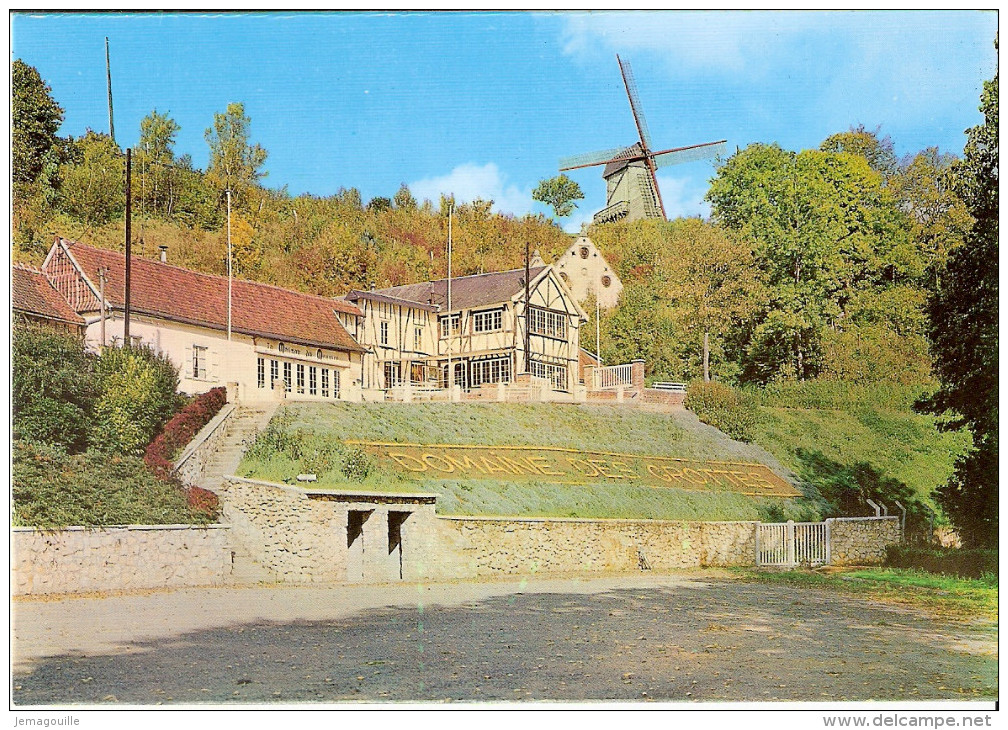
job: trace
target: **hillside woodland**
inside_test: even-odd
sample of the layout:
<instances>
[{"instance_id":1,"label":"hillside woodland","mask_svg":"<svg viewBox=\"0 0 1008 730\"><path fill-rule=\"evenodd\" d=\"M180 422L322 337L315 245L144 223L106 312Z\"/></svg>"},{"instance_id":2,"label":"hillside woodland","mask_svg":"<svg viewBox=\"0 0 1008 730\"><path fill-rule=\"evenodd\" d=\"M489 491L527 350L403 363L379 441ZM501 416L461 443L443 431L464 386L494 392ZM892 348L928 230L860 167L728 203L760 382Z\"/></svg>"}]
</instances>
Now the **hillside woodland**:
<instances>
[{"instance_id":1,"label":"hillside woodland","mask_svg":"<svg viewBox=\"0 0 1008 730\"><path fill-rule=\"evenodd\" d=\"M931 147L899 158L889 137L861 126L829 136L815 149L789 150L772 143L751 145L718 162L708 195L712 218L605 224L586 229L626 286L618 306L601 314L601 356L608 364L643 357L651 380L715 380L731 388L759 392L768 386L816 380L865 387L894 384L923 398L917 405L954 429L967 427L977 449L957 467L955 482L941 493L941 504L961 521L981 507L983 540L996 536L995 486L976 486L996 473L997 273L997 78L992 79L981 101L986 123L972 130L963 160ZM323 198L266 187L268 152L251 140L251 123L241 104L232 104L207 123L208 169L195 169L190 154L174 148L180 127L169 115L154 110L142 120L132 168L134 252L153 258L167 245L170 262L210 273L226 273L226 200L231 194L234 265L238 276L326 296L342 295L352 288L398 285L445 276L448 209L453 208L453 273L461 275L523 266L526 243L552 261L571 243L557 222L542 215L513 216L492 211L493 201L417 200L406 186L366 201L353 186ZM38 264L57 235L115 249L124 248L125 153L106 135L92 131L79 138L59 137L63 110L35 69L17 60L13 65L13 259ZM957 371L956 338L962 336L982 344L966 375ZM947 316L960 317L954 334L943 325ZM594 336L581 343L594 350Z\"/></svg>"}]
</instances>

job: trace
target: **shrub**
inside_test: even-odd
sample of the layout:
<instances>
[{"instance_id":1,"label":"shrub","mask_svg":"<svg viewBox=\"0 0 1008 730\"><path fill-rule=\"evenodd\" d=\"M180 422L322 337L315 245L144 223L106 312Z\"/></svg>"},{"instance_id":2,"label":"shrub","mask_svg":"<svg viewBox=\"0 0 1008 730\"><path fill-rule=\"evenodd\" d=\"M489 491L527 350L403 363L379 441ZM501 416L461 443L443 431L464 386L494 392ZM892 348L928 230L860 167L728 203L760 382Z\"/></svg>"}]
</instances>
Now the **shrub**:
<instances>
[{"instance_id":1,"label":"shrub","mask_svg":"<svg viewBox=\"0 0 1008 730\"><path fill-rule=\"evenodd\" d=\"M719 382L709 382L695 381L688 386L685 406L694 412L701 421L715 427L736 440L751 442L754 428L759 421L758 407L753 399L747 394Z\"/></svg>"},{"instance_id":2,"label":"shrub","mask_svg":"<svg viewBox=\"0 0 1008 730\"><path fill-rule=\"evenodd\" d=\"M144 457L144 461L154 474L163 479L167 478L173 470L172 460L184 446L188 444L199 431L216 416L226 403L226 388L218 387L196 397L169 421L158 436L148 445Z\"/></svg>"},{"instance_id":3,"label":"shrub","mask_svg":"<svg viewBox=\"0 0 1008 730\"><path fill-rule=\"evenodd\" d=\"M361 448L353 448L348 451L344 459L341 471L346 478L353 481L363 481L370 473L372 469L372 462L370 457Z\"/></svg>"},{"instance_id":4,"label":"shrub","mask_svg":"<svg viewBox=\"0 0 1008 730\"><path fill-rule=\"evenodd\" d=\"M95 357L87 352L81 337L56 332L46 327L18 324L12 330L12 389L13 435L17 438L53 444L72 453L85 449L96 399L99 393L94 375Z\"/></svg>"},{"instance_id":5,"label":"shrub","mask_svg":"<svg viewBox=\"0 0 1008 730\"><path fill-rule=\"evenodd\" d=\"M195 513L206 515L208 521L215 521L219 515L220 511L220 502L218 496L213 492L203 488L191 484L186 490L187 502L190 509Z\"/></svg>"},{"instance_id":6,"label":"shrub","mask_svg":"<svg viewBox=\"0 0 1008 730\"><path fill-rule=\"evenodd\" d=\"M146 346L105 347L95 367L99 378L101 393L95 406L94 425L90 438L91 445L98 449L124 454L138 454L174 412L177 402L178 372L167 356L156 353Z\"/></svg>"},{"instance_id":7,"label":"shrub","mask_svg":"<svg viewBox=\"0 0 1008 730\"><path fill-rule=\"evenodd\" d=\"M998 549L970 549L931 547L904 545L889 545L887 549L885 565L889 567L923 570L928 572L970 578L982 578L988 574L998 575Z\"/></svg>"},{"instance_id":8,"label":"shrub","mask_svg":"<svg viewBox=\"0 0 1008 730\"><path fill-rule=\"evenodd\" d=\"M186 496L177 482L161 481L151 474L139 458L94 451L73 455L56 446L39 444L19 439L13 442L12 494L13 498L13 524L48 529L56 529L72 525L90 527L130 524L205 524L213 520L209 513L192 509L187 505Z\"/></svg>"}]
</instances>

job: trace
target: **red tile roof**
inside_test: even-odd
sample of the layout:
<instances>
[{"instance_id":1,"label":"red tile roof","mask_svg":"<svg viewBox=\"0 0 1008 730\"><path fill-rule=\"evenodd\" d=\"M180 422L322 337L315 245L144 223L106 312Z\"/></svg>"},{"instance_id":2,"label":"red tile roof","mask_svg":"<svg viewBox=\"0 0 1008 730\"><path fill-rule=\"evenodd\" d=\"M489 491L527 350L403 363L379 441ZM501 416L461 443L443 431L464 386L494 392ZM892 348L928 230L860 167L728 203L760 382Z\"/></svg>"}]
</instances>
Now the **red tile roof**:
<instances>
[{"instance_id":1,"label":"red tile roof","mask_svg":"<svg viewBox=\"0 0 1008 730\"><path fill-rule=\"evenodd\" d=\"M11 292L13 310L35 316L81 326L85 325L85 320L71 308L64 298L55 290L41 271L35 268L14 263L12 270Z\"/></svg>"},{"instance_id":2,"label":"red tile roof","mask_svg":"<svg viewBox=\"0 0 1008 730\"><path fill-rule=\"evenodd\" d=\"M507 301L524 290L525 269L520 269L452 278L452 311L495 305ZM351 301L363 298L412 304L430 308L432 304L447 312L447 279L430 282L424 282L371 291L351 291L346 297ZM530 270L530 278L533 283L546 266L532 266Z\"/></svg>"},{"instance_id":3,"label":"red tile roof","mask_svg":"<svg viewBox=\"0 0 1008 730\"><path fill-rule=\"evenodd\" d=\"M361 317L363 313L355 306L343 301L301 293L266 284L236 279L232 282L232 332L269 337L300 344L356 351L364 351L338 320L337 311ZM228 281L226 277L206 274L135 256L131 259L131 312L223 330L227 328ZM104 294L112 309L124 308L125 254L60 239L62 244L92 284L97 285L99 267L108 267Z\"/></svg>"}]
</instances>

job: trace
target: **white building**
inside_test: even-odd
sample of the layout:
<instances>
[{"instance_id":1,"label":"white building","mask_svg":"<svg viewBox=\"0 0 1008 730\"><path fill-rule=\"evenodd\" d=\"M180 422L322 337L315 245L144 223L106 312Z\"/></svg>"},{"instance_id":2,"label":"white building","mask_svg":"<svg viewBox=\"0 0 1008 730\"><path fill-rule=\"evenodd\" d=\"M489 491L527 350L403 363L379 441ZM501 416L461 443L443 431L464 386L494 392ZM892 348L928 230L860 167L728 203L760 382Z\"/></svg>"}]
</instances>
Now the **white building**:
<instances>
[{"instance_id":1,"label":"white building","mask_svg":"<svg viewBox=\"0 0 1008 730\"><path fill-rule=\"evenodd\" d=\"M167 355L180 370L180 391L199 393L219 385L232 385L241 400L251 401L282 397L311 400L360 400L364 348L356 340L363 314L354 304L237 279L232 282L229 338L228 280L133 255L130 274L130 339ZM86 323L86 342L93 347L122 341L124 336L125 254L57 238L41 269L51 283Z\"/></svg>"},{"instance_id":2,"label":"white building","mask_svg":"<svg viewBox=\"0 0 1008 730\"><path fill-rule=\"evenodd\" d=\"M577 236L572 244L558 260L554 266L579 303L583 303L590 294L594 294L600 306L606 309L616 306L623 287L619 278L588 236Z\"/></svg>"}]
</instances>

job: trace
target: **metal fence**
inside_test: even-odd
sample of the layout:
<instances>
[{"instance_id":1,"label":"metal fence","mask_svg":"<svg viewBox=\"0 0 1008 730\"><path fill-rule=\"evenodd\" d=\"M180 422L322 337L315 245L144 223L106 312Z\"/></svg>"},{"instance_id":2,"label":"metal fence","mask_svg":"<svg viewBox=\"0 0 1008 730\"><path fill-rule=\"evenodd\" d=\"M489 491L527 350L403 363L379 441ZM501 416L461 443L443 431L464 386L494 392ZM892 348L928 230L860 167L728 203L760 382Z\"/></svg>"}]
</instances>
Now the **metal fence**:
<instances>
[{"instance_id":1,"label":"metal fence","mask_svg":"<svg viewBox=\"0 0 1008 730\"><path fill-rule=\"evenodd\" d=\"M830 531L828 522L812 522L802 523L788 522L786 523L766 523L757 525L756 542L757 563L761 566L780 566L791 567L799 565L821 565L830 563Z\"/></svg>"}]
</instances>

